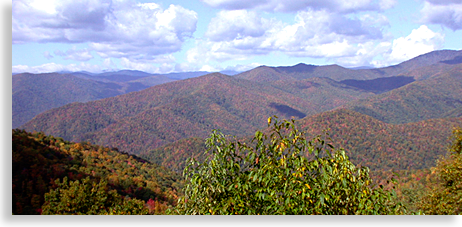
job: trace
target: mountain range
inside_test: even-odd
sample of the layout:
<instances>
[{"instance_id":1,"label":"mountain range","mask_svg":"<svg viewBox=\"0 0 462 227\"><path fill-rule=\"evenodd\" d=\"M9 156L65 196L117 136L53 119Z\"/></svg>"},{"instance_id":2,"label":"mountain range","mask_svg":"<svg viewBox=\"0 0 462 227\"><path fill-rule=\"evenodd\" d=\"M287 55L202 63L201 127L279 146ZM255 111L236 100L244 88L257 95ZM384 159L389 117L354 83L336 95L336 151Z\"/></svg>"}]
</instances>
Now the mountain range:
<instances>
[{"instance_id":1,"label":"mountain range","mask_svg":"<svg viewBox=\"0 0 462 227\"><path fill-rule=\"evenodd\" d=\"M443 50L428 53L394 66L372 69L348 69L337 65L319 66L300 64L294 66L274 67L263 66L232 76L216 73L174 81L165 81L154 86L155 81L162 81L163 77L137 76L136 80L131 80L132 75L72 75L73 78L93 83L81 86L94 88L98 86L107 88L100 94L123 92L114 96L97 98L99 93L95 93L93 100L76 100L62 106L44 111L19 127L28 131L40 131L72 141L87 141L95 144L113 147L132 154L142 154L156 162L179 171L186 157L197 156L197 152L203 152L202 140L214 129L240 137L245 137L265 127L267 118L274 115L287 119L294 118L307 134L314 135L329 127L336 145L350 150L351 159L375 169L427 168L432 165L438 156L445 153L444 149L435 149L444 146L453 127L461 126L462 100L462 51ZM127 93L130 82L147 88ZM23 88L23 99L32 93L26 94L26 90L35 91L33 87ZM196 148L184 151L185 144ZM50 102L57 95L49 95ZM64 84L57 82L57 89ZM20 105L27 110L27 104ZM13 107L15 93L13 88ZM93 76L96 80L87 80Z\"/></svg>"},{"instance_id":2,"label":"mountain range","mask_svg":"<svg viewBox=\"0 0 462 227\"><path fill-rule=\"evenodd\" d=\"M123 70L112 72L106 72L98 74L86 72L63 72L38 74L26 73L14 74L12 78L13 116L12 123L12 127L16 128L24 124L38 114L47 110L65 105L74 102L86 102L115 96L135 91L139 91L155 85L171 82L177 80L205 75L209 72L195 72L160 74L152 74L140 71L132 70Z\"/></svg>"}]
</instances>

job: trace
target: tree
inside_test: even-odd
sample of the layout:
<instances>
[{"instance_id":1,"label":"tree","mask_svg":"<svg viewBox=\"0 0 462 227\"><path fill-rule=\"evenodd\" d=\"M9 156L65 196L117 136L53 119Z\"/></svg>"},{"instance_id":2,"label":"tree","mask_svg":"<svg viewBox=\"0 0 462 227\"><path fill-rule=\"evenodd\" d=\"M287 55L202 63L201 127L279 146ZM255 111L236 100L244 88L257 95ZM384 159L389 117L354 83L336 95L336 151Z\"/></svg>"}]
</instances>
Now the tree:
<instances>
[{"instance_id":1,"label":"tree","mask_svg":"<svg viewBox=\"0 0 462 227\"><path fill-rule=\"evenodd\" d=\"M42 214L46 215L55 214L70 215L68 214L87 215L116 214L148 214L149 211L144 202L140 200L134 199L124 198L114 190L108 190L107 182L103 181L96 182L87 177L80 182L79 180L69 182L66 176L61 183L58 179L55 182L58 188L50 190L50 192L45 194L45 203L42 207Z\"/></svg>"},{"instance_id":2,"label":"tree","mask_svg":"<svg viewBox=\"0 0 462 227\"><path fill-rule=\"evenodd\" d=\"M442 158L438 161L437 166L432 170L432 174L436 174L436 182L431 185L431 187L420 201L420 209L426 214L437 214L458 215L462 214L462 129L453 129L453 141L449 151L449 156Z\"/></svg>"},{"instance_id":3,"label":"tree","mask_svg":"<svg viewBox=\"0 0 462 227\"><path fill-rule=\"evenodd\" d=\"M180 198L177 207L171 213L184 214L338 214L399 214L404 212L404 208L394 201L394 191L387 191L380 187L374 186L369 175L369 169L365 167L357 167L349 161L348 157L343 149L335 149L320 136L307 140L302 132L296 129L293 120L278 121L277 116L268 120L269 134L257 131L249 146L244 142L227 138L220 132L214 131L207 140L208 158L202 164L192 158L184 171L185 180L184 197Z\"/></svg>"}]
</instances>

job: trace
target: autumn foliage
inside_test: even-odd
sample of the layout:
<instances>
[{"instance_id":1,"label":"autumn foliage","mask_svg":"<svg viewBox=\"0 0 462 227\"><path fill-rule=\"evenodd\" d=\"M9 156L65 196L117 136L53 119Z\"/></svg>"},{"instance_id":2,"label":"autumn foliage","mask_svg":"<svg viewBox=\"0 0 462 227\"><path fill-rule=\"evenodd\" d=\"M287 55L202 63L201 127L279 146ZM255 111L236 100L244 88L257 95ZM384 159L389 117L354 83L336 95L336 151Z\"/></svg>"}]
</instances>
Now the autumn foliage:
<instances>
[{"instance_id":1,"label":"autumn foliage","mask_svg":"<svg viewBox=\"0 0 462 227\"><path fill-rule=\"evenodd\" d=\"M142 205L151 213L163 213L168 207L175 204L181 189L181 181L179 175L167 169L135 156L120 152L116 149L98 146L87 143L74 143L40 133L30 133L20 130L13 130L13 183L13 214L20 214L63 213L71 214L99 212L108 213L128 212L116 206L138 206ZM103 208L89 208L85 204L95 204L98 200ZM100 200L101 195L108 197L104 202ZM96 193L93 197L91 193Z\"/></svg>"}]
</instances>

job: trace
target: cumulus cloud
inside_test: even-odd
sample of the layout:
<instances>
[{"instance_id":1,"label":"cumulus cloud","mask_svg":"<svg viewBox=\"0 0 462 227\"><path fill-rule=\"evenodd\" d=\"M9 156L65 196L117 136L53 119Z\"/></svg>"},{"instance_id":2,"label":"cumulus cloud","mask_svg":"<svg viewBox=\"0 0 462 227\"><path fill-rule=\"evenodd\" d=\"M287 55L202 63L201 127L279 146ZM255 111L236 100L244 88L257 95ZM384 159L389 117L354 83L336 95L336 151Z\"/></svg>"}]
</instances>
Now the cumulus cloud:
<instances>
[{"instance_id":1,"label":"cumulus cloud","mask_svg":"<svg viewBox=\"0 0 462 227\"><path fill-rule=\"evenodd\" d=\"M160 64L160 66L155 65L151 63L145 62L141 62L131 61L130 59L126 58L121 58L121 64L122 68L129 69L134 69L150 73L167 73L172 72L174 68L174 64L164 63Z\"/></svg>"},{"instance_id":2,"label":"cumulus cloud","mask_svg":"<svg viewBox=\"0 0 462 227\"><path fill-rule=\"evenodd\" d=\"M244 60L256 55L262 55L274 52L282 52L290 56L303 57L322 57L335 58L355 55L359 48L358 44L375 40L380 40L384 38L381 27L388 26L388 20L382 14L365 14L355 17L343 15L322 10L311 10L301 11L296 14L295 22L289 25L274 19L265 19L254 11L240 10L221 11L211 20L204 40L198 41L195 47L187 51L187 61L192 62L204 63L212 61Z\"/></svg>"},{"instance_id":3,"label":"cumulus cloud","mask_svg":"<svg viewBox=\"0 0 462 227\"><path fill-rule=\"evenodd\" d=\"M93 58L93 57L89 50L85 48L86 49L81 49L79 50L74 47L74 48L68 50L64 52L59 50L58 50L54 52L55 54L56 55L64 57L64 59L69 60L83 61L87 61Z\"/></svg>"},{"instance_id":4,"label":"cumulus cloud","mask_svg":"<svg viewBox=\"0 0 462 227\"><path fill-rule=\"evenodd\" d=\"M413 30L408 36L404 37L400 37L394 40L388 45L389 47L388 51L384 51L384 59L379 61L374 61L373 64L378 67L383 66L399 63L429 52L436 50L441 48L444 41L444 35L434 32L425 25L422 25L418 28Z\"/></svg>"},{"instance_id":5,"label":"cumulus cloud","mask_svg":"<svg viewBox=\"0 0 462 227\"><path fill-rule=\"evenodd\" d=\"M13 16L12 21L12 32L13 44L31 42L90 43L90 47L104 58L111 57L122 57L129 58L134 61L141 59L150 59L154 56L175 52L180 50L183 42L190 37L196 29L197 13L176 5L170 5L166 10L154 3L138 3L127 0L88 0L76 1L72 0L54 1L49 1L43 4L35 0L14 0L12 7Z\"/></svg>"},{"instance_id":6,"label":"cumulus cloud","mask_svg":"<svg viewBox=\"0 0 462 227\"><path fill-rule=\"evenodd\" d=\"M232 11L223 11L219 12L217 16L210 21L209 25L205 35L213 41L227 41L235 39L240 39L244 37L259 37L263 35L270 25L268 20L261 18L257 13L253 11L241 10L236 10Z\"/></svg>"},{"instance_id":7,"label":"cumulus cloud","mask_svg":"<svg viewBox=\"0 0 462 227\"><path fill-rule=\"evenodd\" d=\"M411 34L406 37L401 37L393 41L392 51L390 55L391 59L398 61L404 61L422 54L432 51L441 47L444 40L444 36L431 30L427 26L423 25L416 29L412 30Z\"/></svg>"},{"instance_id":8,"label":"cumulus cloud","mask_svg":"<svg viewBox=\"0 0 462 227\"><path fill-rule=\"evenodd\" d=\"M378 1L374 0L351 0L347 1L341 0L325 0L321 1L315 0L300 0L296 1L278 0L256 0L252 1L246 0L201 0L205 3L213 7L229 10L250 9L255 9L276 12L294 12L306 10L326 10L330 12L350 13L354 11L381 10L387 9L392 7L396 4L396 0L382 0Z\"/></svg>"},{"instance_id":9,"label":"cumulus cloud","mask_svg":"<svg viewBox=\"0 0 462 227\"><path fill-rule=\"evenodd\" d=\"M175 65L171 63L164 63L158 64L146 63L134 62L127 58L120 58L120 66L117 66L110 58L104 59L102 65L92 64L82 62L78 64L70 64L66 65L54 63L48 63L36 66L20 65L16 65L12 66L12 73L22 73L26 72L33 73L46 73L50 72L71 71L71 72L86 71L94 73L100 73L104 71L115 71L125 69L134 69L144 71L150 73L169 73L175 71ZM194 71L192 70L185 70L188 71ZM182 69L177 71L183 71Z\"/></svg>"},{"instance_id":10,"label":"cumulus cloud","mask_svg":"<svg viewBox=\"0 0 462 227\"><path fill-rule=\"evenodd\" d=\"M103 71L102 70L101 66L97 65L90 64L84 63L83 62L79 64L73 64L65 65L53 63L47 63L42 65L36 66L18 65L12 66L12 72L15 73L21 73L25 72L34 73L45 73L49 72L70 71L74 72L79 71L85 71L98 73Z\"/></svg>"},{"instance_id":11,"label":"cumulus cloud","mask_svg":"<svg viewBox=\"0 0 462 227\"><path fill-rule=\"evenodd\" d=\"M462 2L459 0L450 0L440 1L432 0L428 0L424 2L424 6L421 11L422 17L422 22L427 23L440 24L449 28L453 30L458 30L462 29Z\"/></svg>"}]
</instances>

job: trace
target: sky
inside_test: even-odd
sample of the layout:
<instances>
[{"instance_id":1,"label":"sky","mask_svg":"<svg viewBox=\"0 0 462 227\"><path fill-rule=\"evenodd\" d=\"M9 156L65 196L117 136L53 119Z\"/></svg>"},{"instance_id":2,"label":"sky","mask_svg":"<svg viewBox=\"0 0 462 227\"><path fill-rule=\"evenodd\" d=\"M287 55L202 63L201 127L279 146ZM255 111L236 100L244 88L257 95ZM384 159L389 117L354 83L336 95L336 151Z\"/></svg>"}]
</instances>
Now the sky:
<instances>
[{"instance_id":1,"label":"sky","mask_svg":"<svg viewBox=\"0 0 462 227\"><path fill-rule=\"evenodd\" d=\"M37 73L64 71L86 71L95 73L129 69L161 74L174 72L235 70L244 71L261 65L274 66L288 66L300 63L319 65L337 64L346 67L380 67L393 65L434 50L447 49L462 50L462 0L300 0L296 1L278 0L76 0L12 0L12 73L26 72Z\"/></svg>"}]
</instances>

